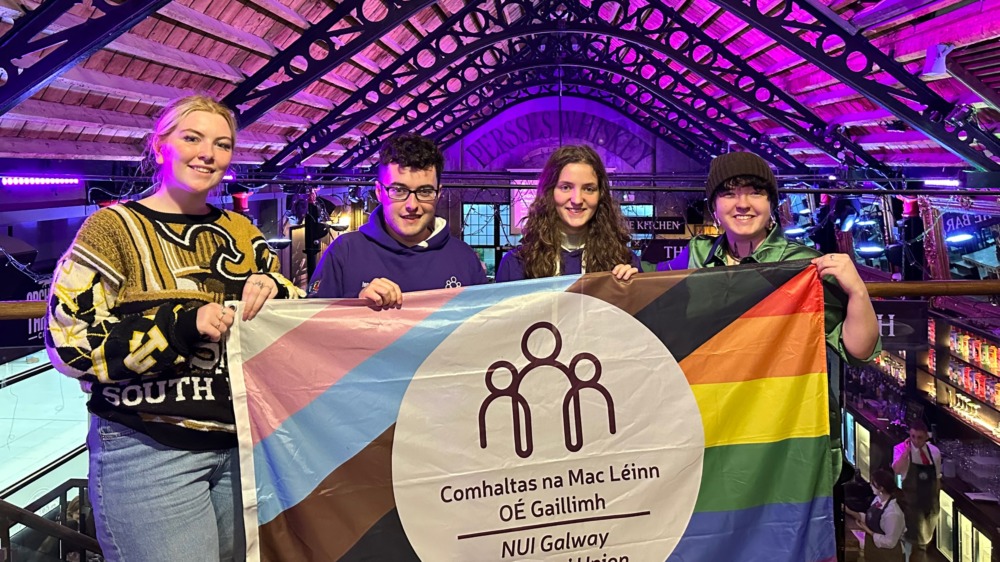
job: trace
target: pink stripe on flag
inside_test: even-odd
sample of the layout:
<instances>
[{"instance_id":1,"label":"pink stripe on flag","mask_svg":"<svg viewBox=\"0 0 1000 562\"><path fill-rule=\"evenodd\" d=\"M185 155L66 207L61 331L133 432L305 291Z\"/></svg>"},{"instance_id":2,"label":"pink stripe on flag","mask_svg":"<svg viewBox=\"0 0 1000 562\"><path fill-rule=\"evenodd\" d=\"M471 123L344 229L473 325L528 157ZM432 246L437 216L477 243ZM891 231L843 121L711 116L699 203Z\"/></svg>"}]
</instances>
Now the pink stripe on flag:
<instances>
[{"instance_id":1,"label":"pink stripe on flag","mask_svg":"<svg viewBox=\"0 0 1000 562\"><path fill-rule=\"evenodd\" d=\"M243 365L244 380L248 397L249 420L254 445L266 438L286 420L335 384L346 374L372 356L393 343L411 329L460 293L460 289L407 294L403 308L379 311L355 304L332 304L278 339ZM319 323L341 323L339 333L343 339L330 341L331 329L319 329ZM266 400L250 398L266 393L271 394Z\"/></svg>"}]
</instances>

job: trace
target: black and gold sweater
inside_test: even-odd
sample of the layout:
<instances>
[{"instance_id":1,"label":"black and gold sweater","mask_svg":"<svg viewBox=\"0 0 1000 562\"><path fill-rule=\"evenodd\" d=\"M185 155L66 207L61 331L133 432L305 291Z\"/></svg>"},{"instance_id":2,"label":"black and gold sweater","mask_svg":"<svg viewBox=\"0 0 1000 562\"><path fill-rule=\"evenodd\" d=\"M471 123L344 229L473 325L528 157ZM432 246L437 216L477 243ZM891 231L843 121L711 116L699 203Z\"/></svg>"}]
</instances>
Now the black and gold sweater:
<instances>
[{"instance_id":1,"label":"black and gold sweater","mask_svg":"<svg viewBox=\"0 0 1000 562\"><path fill-rule=\"evenodd\" d=\"M87 219L70 248L57 265L48 305L47 349L54 368L77 379L91 395L87 405L92 413L140 431L168 446L188 450L206 450L233 447L236 443L233 411L223 344L202 341L196 326L197 308L207 303L241 299L245 280L254 273L266 273L277 282L280 298L301 296L301 292L278 273L278 260L260 233L245 216L213 208L207 215L186 215L157 212L134 202L103 208Z\"/></svg>"}]
</instances>

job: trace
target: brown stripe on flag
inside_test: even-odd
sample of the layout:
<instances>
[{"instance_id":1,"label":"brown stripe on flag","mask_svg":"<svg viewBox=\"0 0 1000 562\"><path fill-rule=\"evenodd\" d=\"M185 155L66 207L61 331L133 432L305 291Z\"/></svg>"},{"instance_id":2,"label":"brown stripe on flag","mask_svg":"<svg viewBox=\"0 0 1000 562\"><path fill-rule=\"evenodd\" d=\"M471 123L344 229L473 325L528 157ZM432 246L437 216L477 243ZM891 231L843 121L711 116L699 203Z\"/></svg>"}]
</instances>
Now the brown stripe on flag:
<instances>
[{"instance_id":1,"label":"brown stripe on flag","mask_svg":"<svg viewBox=\"0 0 1000 562\"><path fill-rule=\"evenodd\" d=\"M391 472L391 456L394 428L394 424L357 454L327 476L307 497L272 520L259 528L261 558L262 562L277 562L293 560L337 560L350 550L378 521L395 508Z\"/></svg>"},{"instance_id":2,"label":"brown stripe on flag","mask_svg":"<svg viewBox=\"0 0 1000 562\"><path fill-rule=\"evenodd\" d=\"M605 301L632 315L645 308L665 293L685 279L692 272L689 270L656 272L639 274L627 281L619 281L609 273L604 272L582 275L567 291L591 296Z\"/></svg>"}]
</instances>

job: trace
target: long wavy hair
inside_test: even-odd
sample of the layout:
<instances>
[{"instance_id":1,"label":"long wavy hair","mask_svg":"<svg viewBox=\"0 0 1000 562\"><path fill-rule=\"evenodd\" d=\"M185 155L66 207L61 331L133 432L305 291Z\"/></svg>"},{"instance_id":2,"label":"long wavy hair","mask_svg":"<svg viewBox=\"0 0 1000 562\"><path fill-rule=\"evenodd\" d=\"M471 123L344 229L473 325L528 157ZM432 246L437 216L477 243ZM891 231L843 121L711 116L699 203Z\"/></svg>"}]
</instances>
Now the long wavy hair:
<instances>
[{"instance_id":1,"label":"long wavy hair","mask_svg":"<svg viewBox=\"0 0 1000 562\"><path fill-rule=\"evenodd\" d=\"M536 197L529 210L520 247L517 254L523 264L526 278L542 278L555 276L561 255L562 225L555 202L553 193L563 168L569 164L577 163L590 165L597 176L599 192L598 204L583 236L585 245L584 258L587 272L610 271L618 264L631 263L632 255L628 247L630 232L619 205L611 196L610 184L607 172L599 155L590 147L583 145L568 145L560 148L551 155L540 174Z\"/></svg>"}]
</instances>

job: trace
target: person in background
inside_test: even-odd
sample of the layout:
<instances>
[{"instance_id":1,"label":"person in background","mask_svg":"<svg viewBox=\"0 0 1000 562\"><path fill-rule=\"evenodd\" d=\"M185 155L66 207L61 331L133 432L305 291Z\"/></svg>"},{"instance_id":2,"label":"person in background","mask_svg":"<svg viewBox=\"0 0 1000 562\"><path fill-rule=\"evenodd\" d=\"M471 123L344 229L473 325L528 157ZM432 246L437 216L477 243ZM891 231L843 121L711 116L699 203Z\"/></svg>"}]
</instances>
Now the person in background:
<instances>
[{"instance_id":1,"label":"person in background","mask_svg":"<svg viewBox=\"0 0 1000 562\"><path fill-rule=\"evenodd\" d=\"M366 298L375 306L386 308L402 306L404 292L449 288L482 284L488 282L483 265L475 251L461 240L450 236L447 221L435 215L444 163L443 154L431 139L412 133L391 136L380 149L375 190L380 206L371 213L369 222L356 231L338 236L325 252L312 277L309 294L311 298Z\"/></svg>"},{"instance_id":2,"label":"person in background","mask_svg":"<svg viewBox=\"0 0 1000 562\"><path fill-rule=\"evenodd\" d=\"M236 135L236 123L229 109L208 97L192 96L172 101L163 111L149 140L149 157L156 165L154 192L146 198L105 208L88 218L56 268L48 304L46 347L54 369L79 380L90 395L89 488L98 538L106 561L150 562L242 560L245 554L239 463L224 343L238 313L222 304L227 301L242 300L241 321L251 321L270 298L298 297L299 291L278 273L278 260L248 217L210 205L207 198L229 168Z\"/></svg>"},{"instance_id":3,"label":"person in background","mask_svg":"<svg viewBox=\"0 0 1000 562\"><path fill-rule=\"evenodd\" d=\"M919 212L918 198L913 195L906 195L900 194L895 197L902 202L902 241L904 250L902 260L902 277L904 281L922 281L925 268L925 258L924 245L921 236L924 230L923 222ZM908 189L921 189L925 186L922 181L906 183Z\"/></svg>"},{"instance_id":4,"label":"person in background","mask_svg":"<svg viewBox=\"0 0 1000 562\"><path fill-rule=\"evenodd\" d=\"M540 174L536 196L529 210L520 246L504 255L497 270L496 281L502 282L595 272L609 271L619 280L626 280L639 271L639 260L628 247L631 236L619 205L611 196L610 182L603 162L594 149L583 145L568 145L557 149L549 158Z\"/></svg>"},{"instance_id":5,"label":"person in background","mask_svg":"<svg viewBox=\"0 0 1000 562\"><path fill-rule=\"evenodd\" d=\"M860 529L866 533L863 548L865 562L903 562L905 558L901 541L906 525L904 515L905 511L901 492L896 485L893 473L884 469L878 469L872 475L871 489L876 495L866 513L858 513L848 508L844 509L850 516L854 517Z\"/></svg>"},{"instance_id":6,"label":"person in background","mask_svg":"<svg viewBox=\"0 0 1000 562\"><path fill-rule=\"evenodd\" d=\"M934 534L940 509L939 501L942 472L941 465L942 461L940 449L929 443L929 434L927 426L921 420L915 420L910 425L908 438L894 447L892 468L896 475L902 477L902 488L908 507L905 511L907 531L905 540L919 550L926 550Z\"/></svg>"}]
</instances>

